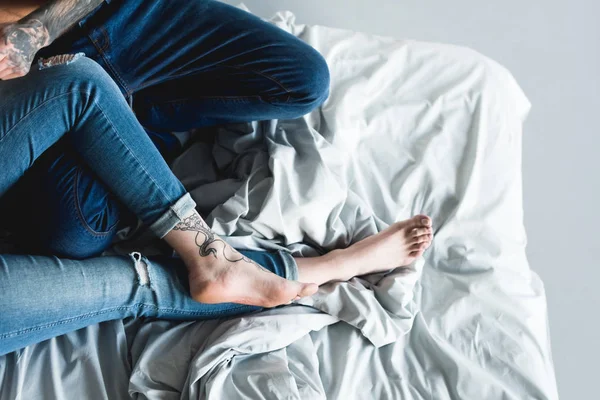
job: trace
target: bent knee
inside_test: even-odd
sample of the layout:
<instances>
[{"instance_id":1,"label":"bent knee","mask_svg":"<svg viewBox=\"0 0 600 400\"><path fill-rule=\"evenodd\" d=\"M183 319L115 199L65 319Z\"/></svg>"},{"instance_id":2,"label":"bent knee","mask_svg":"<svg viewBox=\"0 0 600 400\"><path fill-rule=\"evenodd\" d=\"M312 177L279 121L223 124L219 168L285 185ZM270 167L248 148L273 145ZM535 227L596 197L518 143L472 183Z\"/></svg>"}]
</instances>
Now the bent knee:
<instances>
[{"instance_id":1,"label":"bent knee","mask_svg":"<svg viewBox=\"0 0 600 400\"><path fill-rule=\"evenodd\" d=\"M322 55L315 49L307 45L306 48L300 55L301 68L297 70L298 75L296 88L292 91L290 101L298 107L299 111L303 114L308 113L325 102L329 95L330 85L330 72L326 61Z\"/></svg>"},{"instance_id":2,"label":"bent knee","mask_svg":"<svg viewBox=\"0 0 600 400\"><path fill-rule=\"evenodd\" d=\"M58 82L60 89L85 94L89 96L101 96L107 93L122 94L118 86L107 72L95 61L87 57L82 53L76 54L66 54L45 58L38 59L38 70L42 73L46 73L49 81L54 82Z\"/></svg>"}]
</instances>

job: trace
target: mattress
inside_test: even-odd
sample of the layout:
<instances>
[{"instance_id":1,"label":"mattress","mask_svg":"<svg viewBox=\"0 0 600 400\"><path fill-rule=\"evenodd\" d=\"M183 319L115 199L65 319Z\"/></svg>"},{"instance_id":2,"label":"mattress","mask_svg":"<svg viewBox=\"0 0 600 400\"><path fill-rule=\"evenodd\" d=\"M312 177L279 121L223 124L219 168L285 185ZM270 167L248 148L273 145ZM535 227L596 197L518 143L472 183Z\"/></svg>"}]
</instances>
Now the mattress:
<instances>
[{"instance_id":1,"label":"mattress","mask_svg":"<svg viewBox=\"0 0 600 400\"><path fill-rule=\"evenodd\" d=\"M0 399L243 399L557 399L543 283L529 265L525 253L527 240L523 223L521 157L522 126L531 106L511 74L499 64L468 48L375 36L362 33L296 23L293 14L282 11L271 21L317 48L327 60L332 74L331 96L322 107L301 119L257 122L218 127L214 142L194 141L171 166L194 197L213 229L235 246L248 249L287 249L298 255L311 256L348 245L421 212L432 216L435 236L432 247L413 266L322 286L316 295L287 306L231 319L181 323L153 320L130 320L105 322L0 357Z\"/></svg>"}]
</instances>

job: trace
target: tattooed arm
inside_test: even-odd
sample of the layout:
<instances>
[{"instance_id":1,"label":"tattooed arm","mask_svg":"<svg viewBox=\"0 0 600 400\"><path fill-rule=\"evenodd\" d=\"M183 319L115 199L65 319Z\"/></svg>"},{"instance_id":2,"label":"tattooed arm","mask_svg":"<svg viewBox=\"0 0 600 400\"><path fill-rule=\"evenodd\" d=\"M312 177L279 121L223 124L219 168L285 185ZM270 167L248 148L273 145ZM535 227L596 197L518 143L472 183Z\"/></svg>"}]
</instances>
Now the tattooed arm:
<instances>
[{"instance_id":1,"label":"tattooed arm","mask_svg":"<svg viewBox=\"0 0 600 400\"><path fill-rule=\"evenodd\" d=\"M50 43L98 7L104 0L54 0L47 3L21 20L22 22L33 21L40 21L47 30Z\"/></svg>"},{"instance_id":2,"label":"tattooed arm","mask_svg":"<svg viewBox=\"0 0 600 400\"><path fill-rule=\"evenodd\" d=\"M0 24L0 80L16 78L26 75L29 71L33 59L38 50L48 45L101 4L104 0L51 0L43 6L15 23Z\"/></svg>"}]
</instances>

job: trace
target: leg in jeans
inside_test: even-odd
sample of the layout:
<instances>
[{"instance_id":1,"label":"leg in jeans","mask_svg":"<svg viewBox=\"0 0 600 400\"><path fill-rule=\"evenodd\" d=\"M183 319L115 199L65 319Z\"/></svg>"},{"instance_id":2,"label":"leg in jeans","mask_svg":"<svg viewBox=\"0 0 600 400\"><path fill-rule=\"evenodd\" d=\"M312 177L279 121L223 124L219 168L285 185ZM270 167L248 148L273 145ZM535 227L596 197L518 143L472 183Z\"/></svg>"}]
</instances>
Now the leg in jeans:
<instances>
[{"instance_id":1,"label":"leg in jeans","mask_svg":"<svg viewBox=\"0 0 600 400\"><path fill-rule=\"evenodd\" d=\"M197 303L189 295L186 269L180 259L163 257L149 260L137 253L130 257L101 257L78 261L40 256L0 255L0 356L35 343L97 323L130 317L147 317L177 320L197 320L226 317L256 311L259 307L227 303L214 305ZM244 255L262 264L270 271L284 278L297 277L296 267L292 257L285 253L245 252Z\"/></svg>"},{"instance_id":2,"label":"leg in jeans","mask_svg":"<svg viewBox=\"0 0 600 400\"><path fill-rule=\"evenodd\" d=\"M19 243L21 250L29 254L42 254L55 255L75 259L83 259L98 255L111 246L118 230L122 227L136 224L137 219L111 192L79 156L67 139L63 138L38 158L32 167L2 201L0 208L0 220L5 228L14 233L13 239ZM37 226L35 231L30 230L30 226Z\"/></svg>"},{"instance_id":3,"label":"leg in jeans","mask_svg":"<svg viewBox=\"0 0 600 400\"><path fill-rule=\"evenodd\" d=\"M119 199L160 237L165 239L181 256L190 273L191 292L194 299L204 303L234 302L263 306L274 306L286 303L297 296L309 295L316 291L316 286L291 282L268 273L262 267L243 256L209 230L195 210L195 204L168 167L127 105L116 85L96 63L86 58L79 58L69 63L32 71L26 78L0 82L0 108L3 112L0 122L0 168L4 171L0 180L0 195L4 194L31 166L38 157L67 133L69 141L78 154Z\"/></svg>"},{"instance_id":4,"label":"leg in jeans","mask_svg":"<svg viewBox=\"0 0 600 400\"><path fill-rule=\"evenodd\" d=\"M38 188L48 201L38 209L40 219L46 214L46 221L40 227L40 243L54 255L61 255L71 258L82 259L97 255L110 246L117 232L121 216L131 214L83 161L69 143L66 141L58 146L61 154L43 161L39 167L44 167L45 175L37 176Z\"/></svg>"},{"instance_id":5,"label":"leg in jeans","mask_svg":"<svg viewBox=\"0 0 600 400\"><path fill-rule=\"evenodd\" d=\"M145 222L152 225L157 234L162 236L177 223L177 218L166 219L162 216L167 211L176 216L194 208L194 202L189 198L180 182L175 178L127 106L116 85L96 63L86 58L80 58L67 65L60 65L45 69L32 71L27 77L12 81L0 81L0 108L2 112L0 123L0 167L3 172L0 182L0 195L4 194L31 166L38 157L67 133L71 145L85 161L122 201Z\"/></svg>"},{"instance_id":6,"label":"leg in jeans","mask_svg":"<svg viewBox=\"0 0 600 400\"><path fill-rule=\"evenodd\" d=\"M39 53L45 57L58 54L84 52L108 71L126 96L134 95L134 106L142 124L156 130L181 130L220 123L241 122L270 119L296 118L313 110L327 98L329 90L329 72L326 62L317 51L292 35L246 12L214 0L178 0L149 2L142 0L112 0L109 4L105 4L77 28Z\"/></svg>"},{"instance_id":7,"label":"leg in jeans","mask_svg":"<svg viewBox=\"0 0 600 400\"><path fill-rule=\"evenodd\" d=\"M188 290L190 284L185 266L179 259L164 257L149 260L134 252L130 257L102 257L83 260L62 260L55 257L0 255L0 355L99 322L130 317L148 317L178 320L194 320L225 317L255 311L261 308L236 304L203 304L193 301ZM296 259L284 252L275 253L243 251L243 256L263 266L265 270L282 278L322 284L331 281L348 280L354 276L392 269L398 266L408 265L428 247L431 239L431 221L427 216L420 215L408 220L397 223L380 233L342 250L337 250L320 257Z\"/></svg>"},{"instance_id":8,"label":"leg in jeans","mask_svg":"<svg viewBox=\"0 0 600 400\"><path fill-rule=\"evenodd\" d=\"M21 246L20 251L29 254L42 254L55 255L75 259L82 259L98 255L111 245L120 224L121 216L133 222L132 214L123 206L78 155L69 142L66 137L62 139L39 157L33 166L3 200L1 220L5 227L15 234L14 238Z\"/></svg>"},{"instance_id":9,"label":"leg in jeans","mask_svg":"<svg viewBox=\"0 0 600 400\"><path fill-rule=\"evenodd\" d=\"M67 53L84 52L103 66L127 96L135 94L134 104L138 117L145 126L155 132L159 141L170 141L168 131L181 130L226 122L239 122L277 118L294 118L309 112L325 100L329 89L329 72L325 61L314 49L286 32L248 13L216 1L204 0L178 0L151 2L139 0L113 0L110 5L106 4L74 30L39 53L44 57ZM69 218L62 229L52 229L52 236L59 244L43 243L52 253L75 257L97 253L102 250L99 241L80 219ZM108 199L104 208L100 207L100 201L108 196L100 190L102 183L97 183L98 190L85 192L79 201L94 213L84 216L94 231L101 231L102 227L94 225L100 212L117 220L115 213L118 207ZM48 182L64 181L60 170L40 168L39 179ZM65 203L57 202L57 214L64 214ZM46 188L54 195L65 192L63 188ZM88 176L85 166L80 164L81 176ZM65 236L77 236L75 242ZM111 242L106 235L104 246ZM68 231L81 234L67 235ZM72 157L66 156L73 165Z\"/></svg>"}]
</instances>

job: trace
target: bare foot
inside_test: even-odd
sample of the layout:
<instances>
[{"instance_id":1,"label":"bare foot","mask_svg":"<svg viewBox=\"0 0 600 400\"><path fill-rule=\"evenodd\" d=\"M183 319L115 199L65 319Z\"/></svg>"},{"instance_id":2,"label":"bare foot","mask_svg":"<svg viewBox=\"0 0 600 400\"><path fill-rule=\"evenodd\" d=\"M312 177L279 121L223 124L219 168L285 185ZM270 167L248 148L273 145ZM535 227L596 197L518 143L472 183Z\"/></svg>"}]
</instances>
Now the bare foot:
<instances>
[{"instance_id":1,"label":"bare foot","mask_svg":"<svg viewBox=\"0 0 600 400\"><path fill-rule=\"evenodd\" d=\"M357 276L390 270L399 267L409 265L429 247L433 238L431 218L425 215L417 215L410 219L393 224L385 230L356 243L345 249L333 251L321 257L301 259L296 259L299 269L300 282L313 282L319 285L329 281L345 281Z\"/></svg>"},{"instance_id":2,"label":"bare foot","mask_svg":"<svg viewBox=\"0 0 600 400\"><path fill-rule=\"evenodd\" d=\"M213 233L195 211L175 227L165 238L179 253L188 269L191 296L196 301L207 304L226 303L230 302L265 307L269 308L288 303L300 297L309 296L315 293L318 288L316 284L301 283L284 279L245 257Z\"/></svg>"}]
</instances>

